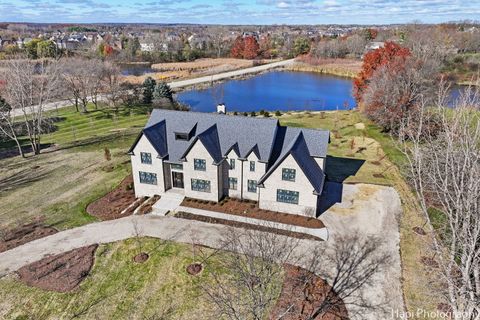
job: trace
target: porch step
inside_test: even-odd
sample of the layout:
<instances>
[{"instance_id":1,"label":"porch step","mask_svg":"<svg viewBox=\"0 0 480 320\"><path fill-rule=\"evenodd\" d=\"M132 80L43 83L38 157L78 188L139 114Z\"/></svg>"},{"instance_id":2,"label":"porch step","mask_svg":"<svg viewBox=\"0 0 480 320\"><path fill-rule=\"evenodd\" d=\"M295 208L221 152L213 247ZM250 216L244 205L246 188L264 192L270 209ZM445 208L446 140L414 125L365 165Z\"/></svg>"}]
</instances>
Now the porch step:
<instances>
[{"instance_id":1,"label":"porch step","mask_svg":"<svg viewBox=\"0 0 480 320\"><path fill-rule=\"evenodd\" d=\"M170 211L173 211L177 209L183 201L185 197L184 195L175 193L171 193L167 192L167 193L162 194L160 200L156 202L153 206L152 214L164 216Z\"/></svg>"}]
</instances>

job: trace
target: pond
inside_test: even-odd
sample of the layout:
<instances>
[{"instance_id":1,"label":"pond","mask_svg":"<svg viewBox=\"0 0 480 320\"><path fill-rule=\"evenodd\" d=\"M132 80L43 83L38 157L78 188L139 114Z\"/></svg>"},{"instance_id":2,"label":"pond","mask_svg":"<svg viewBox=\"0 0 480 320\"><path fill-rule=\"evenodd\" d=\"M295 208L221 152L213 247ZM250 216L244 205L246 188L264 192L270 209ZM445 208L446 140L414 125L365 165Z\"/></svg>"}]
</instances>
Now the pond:
<instances>
[{"instance_id":1,"label":"pond","mask_svg":"<svg viewBox=\"0 0 480 320\"><path fill-rule=\"evenodd\" d=\"M280 110L284 111L291 110L331 110L351 108L355 107L355 101L352 96L352 79L315 73L280 71L274 71L243 80L232 80L207 89L186 91L178 94L177 99L184 104L189 105L193 111L215 112L217 102L224 102L228 111L236 111L241 112L258 111L262 109L270 111Z\"/></svg>"},{"instance_id":2,"label":"pond","mask_svg":"<svg viewBox=\"0 0 480 320\"><path fill-rule=\"evenodd\" d=\"M119 66L121 70L121 74L125 76L141 76L145 74L157 72L155 70L151 68L151 64L148 63L144 64L142 63L138 64L130 63L132 64L119 64Z\"/></svg>"}]
</instances>

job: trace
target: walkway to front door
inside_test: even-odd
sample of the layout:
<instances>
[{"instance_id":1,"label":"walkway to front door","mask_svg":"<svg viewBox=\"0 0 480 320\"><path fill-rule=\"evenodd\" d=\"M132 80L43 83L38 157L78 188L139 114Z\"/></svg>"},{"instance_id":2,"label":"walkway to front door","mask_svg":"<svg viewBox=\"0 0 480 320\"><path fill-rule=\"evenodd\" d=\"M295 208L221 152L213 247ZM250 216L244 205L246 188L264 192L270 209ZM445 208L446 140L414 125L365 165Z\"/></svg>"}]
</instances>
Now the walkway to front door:
<instances>
[{"instance_id":1,"label":"walkway to front door","mask_svg":"<svg viewBox=\"0 0 480 320\"><path fill-rule=\"evenodd\" d=\"M184 188L184 183L183 174L184 173L180 172L173 171L172 174L173 187L176 188Z\"/></svg>"}]
</instances>

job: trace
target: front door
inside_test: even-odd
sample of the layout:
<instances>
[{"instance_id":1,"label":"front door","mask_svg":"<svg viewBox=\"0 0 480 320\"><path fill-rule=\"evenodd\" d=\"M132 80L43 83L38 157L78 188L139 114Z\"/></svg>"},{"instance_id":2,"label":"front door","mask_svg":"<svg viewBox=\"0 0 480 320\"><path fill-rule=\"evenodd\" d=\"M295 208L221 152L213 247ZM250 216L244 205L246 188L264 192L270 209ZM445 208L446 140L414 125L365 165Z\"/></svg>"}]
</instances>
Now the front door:
<instances>
[{"instance_id":1,"label":"front door","mask_svg":"<svg viewBox=\"0 0 480 320\"><path fill-rule=\"evenodd\" d=\"M181 172L172 172L173 187L176 188L182 188L183 190L184 186L183 173Z\"/></svg>"}]
</instances>

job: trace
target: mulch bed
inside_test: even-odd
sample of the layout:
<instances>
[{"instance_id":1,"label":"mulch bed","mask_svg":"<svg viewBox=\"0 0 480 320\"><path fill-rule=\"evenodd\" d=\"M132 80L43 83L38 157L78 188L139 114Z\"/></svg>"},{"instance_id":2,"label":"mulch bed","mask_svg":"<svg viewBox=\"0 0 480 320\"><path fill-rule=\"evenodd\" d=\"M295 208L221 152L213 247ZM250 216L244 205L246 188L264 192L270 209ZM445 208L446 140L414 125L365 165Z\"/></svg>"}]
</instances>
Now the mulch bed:
<instances>
[{"instance_id":1,"label":"mulch bed","mask_svg":"<svg viewBox=\"0 0 480 320\"><path fill-rule=\"evenodd\" d=\"M14 248L37 239L39 239L56 233L59 231L52 227L44 225L40 219L39 220L31 223L20 226L16 228L5 231L3 235L0 239L0 253Z\"/></svg>"},{"instance_id":2,"label":"mulch bed","mask_svg":"<svg viewBox=\"0 0 480 320\"><path fill-rule=\"evenodd\" d=\"M413 230L416 234L421 235L423 236L427 234L425 230L423 228L416 226L417 227L413 227Z\"/></svg>"},{"instance_id":3,"label":"mulch bed","mask_svg":"<svg viewBox=\"0 0 480 320\"><path fill-rule=\"evenodd\" d=\"M286 314L281 318L284 320L293 320L308 319L324 300L331 287L330 287L326 281L316 276L306 269L286 264L284 267L286 273L285 278L280 296L270 315L270 319L278 319L280 315ZM348 319L348 311L341 300L334 308L327 313L316 317L316 319L329 320L343 320ZM310 279L307 285L305 279Z\"/></svg>"},{"instance_id":4,"label":"mulch bed","mask_svg":"<svg viewBox=\"0 0 480 320\"><path fill-rule=\"evenodd\" d=\"M203 268L202 264L198 263L194 263L189 265L188 265L186 269L187 273L191 275L196 275L200 273L203 269Z\"/></svg>"},{"instance_id":5,"label":"mulch bed","mask_svg":"<svg viewBox=\"0 0 480 320\"><path fill-rule=\"evenodd\" d=\"M284 213L260 209L257 203L253 201L236 199L231 198L225 199L217 203L215 202L205 201L188 198L185 198L181 205L194 208L219 212L252 218L297 226L313 228L323 228L325 227L322 221L316 218Z\"/></svg>"},{"instance_id":6,"label":"mulch bed","mask_svg":"<svg viewBox=\"0 0 480 320\"><path fill-rule=\"evenodd\" d=\"M126 212L122 213L122 211L129 207L136 200L133 185L133 176L129 175L121 182L119 186L103 197L93 202L87 206L86 211L90 214L98 218L103 221L121 218L132 214L136 207L132 207ZM141 205L139 201L136 206Z\"/></svg>"},{"instance_id":7,"label":"mulch bed","mask_svg":"<svg viewBox=\"0 0 480 320\"><path fill-rule=\"evenodd\" d=\"M216 224L220 224L239 228L255 230L273 233L300 239L306 239L318 241L323 241L322 239L308 234L299 233L286 230L277 229L260 225L256 225L247 223L215 218L183 212L179 212L175 214L175 218L180 218L189 220L193 220L210 223Z\"/></svg>"},{"instance_id":8,"label":"mulch bed","mask_svg":"<svg viewBox=\"0 0 480 320\"><path fill-rule=\"evenodd\" d=\"M27 285L36 287L45 290L60 292L68 292L74 290L88 275L94 263L94 254L98 245L95 244L73 250L57 255L48 257L23 267L17 271L21 281Z\"/></svg>"},{"instance_id":9,"label":"mulch bed","mask_svg":"<svg viewBox=\"0 0 480 320\"><path fill-rule=\"evenodd\" d=\"M152 212L153 208L153 206L160 198L160 196L159 195L155 195L152 197L145 203L140 207L137 213L139 215L144 215Z\"/></svg>"},{"instance_id":10,"label":"mulch bed","mask_svg":"<svg viewBox=\"0 0 480 320\"><path fill-rule=\"evenodd\" d=\"M133 259L133 261L137 263L141 263L145 262L149 259L149 255L147 253L143 252L141 253L136 255Z\"/></svg>"}]
</instances>

